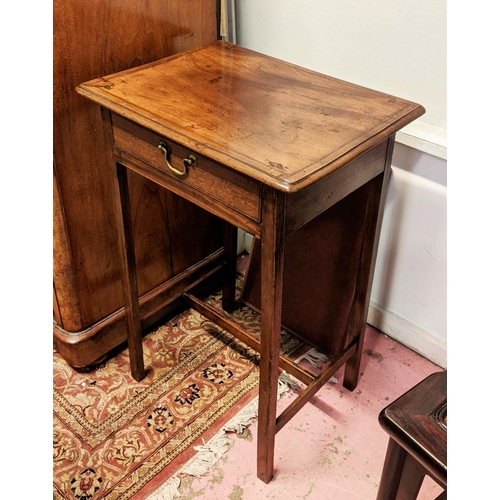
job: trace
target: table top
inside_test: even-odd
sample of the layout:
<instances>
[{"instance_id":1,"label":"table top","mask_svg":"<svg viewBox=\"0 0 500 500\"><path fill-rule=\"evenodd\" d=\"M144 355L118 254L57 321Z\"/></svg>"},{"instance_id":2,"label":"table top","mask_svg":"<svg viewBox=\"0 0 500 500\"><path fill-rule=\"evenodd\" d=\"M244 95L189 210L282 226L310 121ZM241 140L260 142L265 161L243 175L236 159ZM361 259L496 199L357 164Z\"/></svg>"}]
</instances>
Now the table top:
<instances>
[{"instance_id":1,"label":"table top","mask_svg":"<svg viewBox=\"0 0 500 500\"><path fill-rule=\"evenodd\" d=\"M213 43L141 66L83 83L76 88L77 92L106 108L184 146L277 189L288 192L298 191L336 170L358 155L387 138L425 112L424 108L418 104L325 75L222 41Z\"/></svg>"}]
</instances>

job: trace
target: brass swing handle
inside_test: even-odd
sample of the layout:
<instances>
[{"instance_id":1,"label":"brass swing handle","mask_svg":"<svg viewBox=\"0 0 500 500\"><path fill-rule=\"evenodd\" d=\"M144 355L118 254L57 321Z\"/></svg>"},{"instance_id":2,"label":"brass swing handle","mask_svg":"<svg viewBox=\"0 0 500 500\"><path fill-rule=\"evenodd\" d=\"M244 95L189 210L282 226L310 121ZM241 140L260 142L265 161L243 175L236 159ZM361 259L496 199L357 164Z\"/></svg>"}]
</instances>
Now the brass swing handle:
<instances>
[{"instance_id":1,"label":"brass swing handle","mask_svg":"<svg viewBox=\"0 0 500 500\"><path fill-rule=\"evenodd\" d=\"M166 164L171 171L178 176L184 176L187 172L187 167L195 165L198 159L192 154L182 160L183 170L179 170L171 165L168 159L169 154L169 150L167 145L164 141L160 141L158 145L158 149L159 149L163 152Z\"/></svg>"}]
</instances>

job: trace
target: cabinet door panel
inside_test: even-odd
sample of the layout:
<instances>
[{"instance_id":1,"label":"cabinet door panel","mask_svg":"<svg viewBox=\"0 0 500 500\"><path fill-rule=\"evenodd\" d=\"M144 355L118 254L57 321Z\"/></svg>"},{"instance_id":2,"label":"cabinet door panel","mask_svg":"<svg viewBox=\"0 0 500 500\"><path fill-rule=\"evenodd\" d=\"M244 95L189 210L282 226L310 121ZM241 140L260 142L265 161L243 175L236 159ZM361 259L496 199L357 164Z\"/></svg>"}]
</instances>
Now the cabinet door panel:
<instances>
[{"instance_id":1,"label":"cabinet door panel","mask_svg":"<svg viewBox=\"0 0 500 500\"><path fill-rule=\"evenodd\" d=\"M72 333L88 329L123 307L115 219L111 202L111 181L114 174L111 140L107 123L98 107L77 94L74 89L80 82L136 66L214 41L217 37L217 0L153 0L146 2L139 0L55 0L53 4L54 43L53 48L54 93L53 100L53 140L55 183L57 187L54 217L58 224L54 226L54 289L55 317L59 327ZM130 183L138 268L139 293L144 294L222 246L222 224L214 218L199 214L199 209L138 176L130 175ZM173 254L186 248L190 249L184 258ZM190 231L186 231L186 223L191 224Z\"/></svg>"}]
</instances>

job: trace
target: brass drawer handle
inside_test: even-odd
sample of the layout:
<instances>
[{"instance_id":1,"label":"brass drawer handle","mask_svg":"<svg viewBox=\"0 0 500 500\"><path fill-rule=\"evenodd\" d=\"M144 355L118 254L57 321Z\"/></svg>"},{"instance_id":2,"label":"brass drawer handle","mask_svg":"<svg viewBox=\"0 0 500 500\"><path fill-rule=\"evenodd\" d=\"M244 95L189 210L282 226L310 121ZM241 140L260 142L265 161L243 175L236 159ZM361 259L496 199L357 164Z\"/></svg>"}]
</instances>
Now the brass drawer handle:
<instances>
[{"instance_id":1,"label":"brass drawer handle","mask_svg":"<svg viewBox=\"0 0 500 500\"><path fill-rule=\"evenodd\" d=\"M168 167L172 172L178 176L183 176L187 174L187 167L195 165L198 159L193 155L189 155L188 158L183 158L182 162L184 169L180 170L176 168L171 165L168 159L169 154L169 150L167 145L164 141L160 141L158 147L164 154L165 161Z\"/></svg>"}]
</instances>

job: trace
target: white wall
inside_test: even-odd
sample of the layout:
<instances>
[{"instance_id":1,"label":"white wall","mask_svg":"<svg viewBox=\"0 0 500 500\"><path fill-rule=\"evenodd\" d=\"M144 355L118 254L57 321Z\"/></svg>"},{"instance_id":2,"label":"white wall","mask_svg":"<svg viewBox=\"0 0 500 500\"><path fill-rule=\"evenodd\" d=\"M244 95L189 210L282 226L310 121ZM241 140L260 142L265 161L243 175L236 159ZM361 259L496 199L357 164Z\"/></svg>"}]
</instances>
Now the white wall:
<instances>
[{"instance_id":1,"label":"white wall","mask_svg":"<svg viewBox=\"0 0 500 500\"><path fill-rule=\"evenodd\" d=\"M446 0L286 0L236 0L237 44L339 78L417 102L426 108L426 114L397 134L393 163L393 174L388 195L369 313L368 322L442 366L446 367L446 156Z\"/></svg>"},{"instance_id":2,"label":"white wall","mask_svg":"<svg viewBox=\"0 0 500 500\"><path fill-rule=\"evenodd\" d=\"M238 44L332 76L350 81L417 102L428 109L424 121L441 128L446 128L446 0L236 0Z\"/></svg>"},{"instance_id":3,"label":"white wall","mask_svg":"<svg viewBox=\"0 0 500 500\"><path fill-rule=\"evenodd\" d=\"M368 318L368 322L441 366L446 367L447 309L447 235L446 231L447 213L446 161L397 143L393 160L393 166L386 203Z\"/></svg>"}]
</instances>

